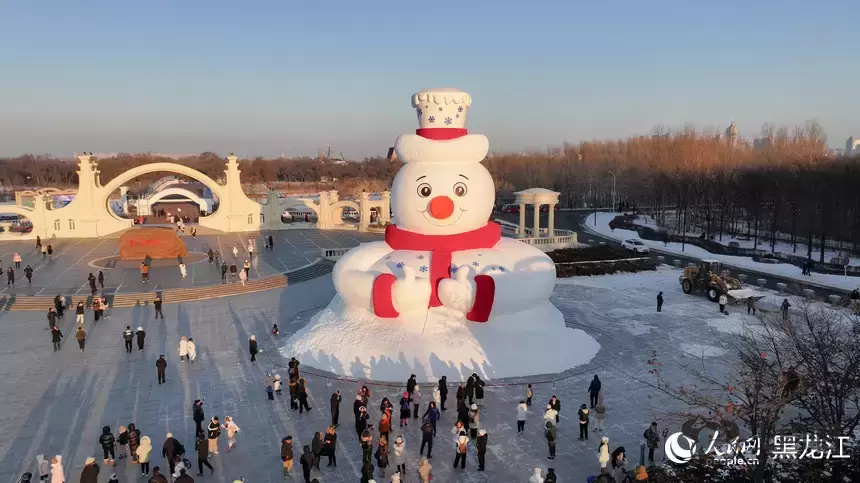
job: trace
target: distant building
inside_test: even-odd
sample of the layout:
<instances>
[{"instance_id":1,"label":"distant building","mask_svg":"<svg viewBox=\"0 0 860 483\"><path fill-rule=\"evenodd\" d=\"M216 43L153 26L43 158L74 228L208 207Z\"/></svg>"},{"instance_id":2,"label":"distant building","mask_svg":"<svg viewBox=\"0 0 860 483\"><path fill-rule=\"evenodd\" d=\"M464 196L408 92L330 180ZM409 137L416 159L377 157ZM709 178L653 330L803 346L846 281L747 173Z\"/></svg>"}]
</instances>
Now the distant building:
<instances>
[{"instance_id":1,"label":"distant building","mask_svg":"<svg viewBox=\"0 0 860 483\"><path fill-rule=\"evenodd\" d=\"M737 143L739 131L736 124L733 120L732 122L727 128L725 132L726 139L727 143L731 146L735 146Z\"/></svg>"},{"instance_id":2,"label":"distant building","mask_svg":"<svg viewBox=\"0 0 860 483\"><path fill-rule=\"evenodd\" d=\"M772 138L768 137L766 138L755 138L753 142L753 148L759 150L763 150L770 146L772 142Z\"/></svg>"},{"instance_id":3,"label":"distant building","mask_svg":"<svg viewBox=\"0 0 860 483\"><path fill-rule=\"evenodd\" d=\"M853 156L860 155L860 137L853 136L849 137L846 143L844 154L846 156Z\"/></svg>"}]
</instances>

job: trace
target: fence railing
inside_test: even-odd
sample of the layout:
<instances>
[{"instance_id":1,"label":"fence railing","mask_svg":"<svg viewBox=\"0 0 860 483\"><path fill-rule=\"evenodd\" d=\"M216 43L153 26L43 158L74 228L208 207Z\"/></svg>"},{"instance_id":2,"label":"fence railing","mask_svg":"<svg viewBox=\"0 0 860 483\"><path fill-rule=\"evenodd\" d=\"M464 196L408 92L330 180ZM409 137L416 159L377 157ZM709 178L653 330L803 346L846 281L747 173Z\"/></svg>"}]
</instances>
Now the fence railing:
<instances>
[{"instance_id":1,"label":"fence railing","mask_svg":"<svg viewBox=\"0 0 860 483\"><path fill-rule=\"evenodd\" d=\"M340 258L353 248L322 248L321 251L321 257L326 260L335 261Z\"/></svg>"}]
</instances>

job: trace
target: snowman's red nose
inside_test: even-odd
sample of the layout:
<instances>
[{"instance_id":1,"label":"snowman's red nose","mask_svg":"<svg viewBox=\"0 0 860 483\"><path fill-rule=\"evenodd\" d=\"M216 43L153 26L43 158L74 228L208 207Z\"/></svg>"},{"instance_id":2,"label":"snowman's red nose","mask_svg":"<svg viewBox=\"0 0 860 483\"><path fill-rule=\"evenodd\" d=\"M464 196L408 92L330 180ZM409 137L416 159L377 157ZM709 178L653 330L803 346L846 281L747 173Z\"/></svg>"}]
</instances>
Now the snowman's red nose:
<instances>
[{"instance_id":1,"label":"snowman's red nose","mask_svg":"<svg viewBox=\"0 0 860 483\"><path fill-rule=\"evenodd\" d=\"M439 196L432 199L429 204L429 212L432 217L438 219L444 219L448 218L453 214L455 206L453 201L448 196Z\"/></svg>"}]
</instances>

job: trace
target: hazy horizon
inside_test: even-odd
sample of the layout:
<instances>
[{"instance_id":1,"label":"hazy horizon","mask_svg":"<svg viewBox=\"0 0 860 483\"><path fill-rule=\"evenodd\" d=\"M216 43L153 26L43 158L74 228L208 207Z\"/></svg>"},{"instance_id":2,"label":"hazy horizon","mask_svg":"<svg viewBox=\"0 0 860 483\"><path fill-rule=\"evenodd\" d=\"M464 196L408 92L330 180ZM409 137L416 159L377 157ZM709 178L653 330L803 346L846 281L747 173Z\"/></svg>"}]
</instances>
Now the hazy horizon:
<instances>
[{"instance_id":1,"label":"hazy horizon","mask_svg":"<svg viewBox=\"0 0 860 483\"><path fill-rule=\"evenodd\" d=\"M860 18L860 3L829 1L814 4L792 0L773 5L734 1L696 5L674 0L649 5L631 1L604 5L555 1L510 3L436 1L430 6L382 0L366 5L334 0L323 5L262 1L250 6L220 0L175 2L157 0L143 4L47 1L0 6L5 21L0 36L0 90L5 98L0 111L0 156L46 153L65 158L76 152L234 153L244 156L314 156L327 147L351 160L385 155L397 136L417 128L409 96L427 87L458 87L474 97L467 128L489 136L492 152L533 151L589 139L616 139L649 134L656 126L724 129L734 120L743 138L756 138L763 122L792 127L814 118L824 127L831 147L842 148L849 136L860 135L860 110L857 101L856 30L845 20Z\"/></svg>"}]
</instances>

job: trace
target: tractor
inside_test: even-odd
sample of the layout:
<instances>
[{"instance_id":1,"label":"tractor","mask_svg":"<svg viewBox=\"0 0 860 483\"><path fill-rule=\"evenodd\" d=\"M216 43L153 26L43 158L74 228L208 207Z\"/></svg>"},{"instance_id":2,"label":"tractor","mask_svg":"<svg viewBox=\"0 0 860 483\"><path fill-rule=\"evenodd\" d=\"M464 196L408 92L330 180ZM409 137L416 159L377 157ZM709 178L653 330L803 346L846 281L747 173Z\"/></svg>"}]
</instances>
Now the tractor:
<instances>
[{"instance_id":1,"label":"tractor","mask_svg":"<svg viewBox=\"0 0 860 483\"><path fill-rule=\"evenodd\" d=\"M751 297L747 290L742 290L739 280L723 275L721 263L715 260L701 260L698 266L689 266L685 268L683 274L679 279L684 293L689 294L696 292L704 292L710 302L717 302L720 296L724 294L737 300Z\"/></svg>"}]
</instances>

